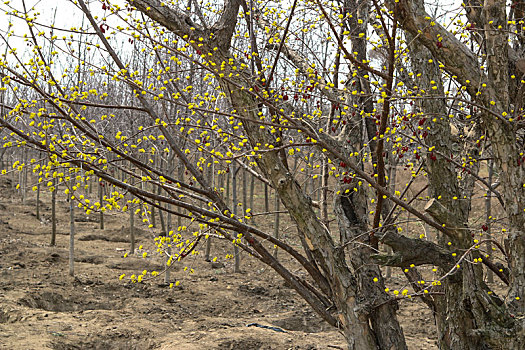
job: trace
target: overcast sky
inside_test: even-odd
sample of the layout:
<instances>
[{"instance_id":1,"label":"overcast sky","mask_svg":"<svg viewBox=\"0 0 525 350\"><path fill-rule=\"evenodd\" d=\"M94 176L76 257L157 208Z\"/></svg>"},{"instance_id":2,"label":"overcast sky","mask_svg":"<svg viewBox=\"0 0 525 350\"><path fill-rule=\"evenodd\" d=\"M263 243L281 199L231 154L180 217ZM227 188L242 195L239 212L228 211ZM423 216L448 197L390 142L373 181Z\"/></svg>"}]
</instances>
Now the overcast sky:
<instances>
[{"instance_id":1,"label":"overcast sky","mask_svg":"<svg viewBox=\"0 0 525 350\"><path fill-rule=\"evenodd\" d=\"M80 27L82 23L83 15L80 9L70 0L25 0L25 4L32 18L36 13L40 13L37 18L36 22L41 24L48 25L54 24L55 28L54 33L59 38L70 35L70 32L59 30L64 29L69 30L73 27ZM5 15L6 11L12 11L12 8L17 9L22 14L24 9L22 0L11 0L7 6L2 2L0 5L1 12L0 19L0 35L5 38L8 27L8 23L12 21L15 34L9 38L9 44L17 48L20 53L27 49L27 45L23 39L23 35L28 32L28 27L24 20L9 15ZM95 15L104 16L104 12L101 7L103 5L98 1L93 1L85 0ZM46 28L37 24L38 30L44 30L48 38L51 31L51 28ZM125 5L125 0L112 0L112 3L119 4L124 9ZM0 51L3 55L5 51L5 44L3 40L0 43ZM89 28L88 20L84 20L84 27ZM113 22L111 17L108 22ZM110 14L106 10L106 15Z\"/></svg>"},{"instance_id":2,"label":"overcast sky","mask_svg":"<svg viewBox=\"0 0 525 350\"><path fill-rule=\"evenodd\" d=\"M50 25L54 23L56 29L54 33L58 38L57 44L64 44L64 41L60 39L64 36L69 37L71 33L59 29L64 29L68 30L74 27L80 27L82 23L83 14L71 0L25 0L26 9L35 9L30 12L33 17L36 11L40 13L36 22L41 24ZM30 47L24 41L22 36L29 31L27 25L23 19L20 19L4 14L14 8L23 13L23 0L11 0L7 6L3 1L0 4L0 35L5 39L9 21L15 25L11 28L15 30L15 36L9 37L9 43L12 47L16 47L19 53L27 58L24 54ZM444 13L452 10L444 18L450 18L460 8L460 4L454 0L439 0L426 2L430 4L439 3L437 13ZM105 15L110 15L110 12L102 10L102 3L97 0L85 0L93 13L101 18ZM112 27L122 23L114 17L108 16L108 22ZM117 4L122 8L126 7L126 0L111 0L112 3ZM47 37L50 36L51 29L36 25L36 29L45 31ZM6 47L4 41L0 39L0 54L4 53ZM430 5L429 11L435 14L436 10L435 5ZM116 40L121 40L123 44L128 38L122 35ZM84 27L89 29L89 23L85 19ZM443 23L443 16L439 21Z\"/></svg>"}]
</instances>

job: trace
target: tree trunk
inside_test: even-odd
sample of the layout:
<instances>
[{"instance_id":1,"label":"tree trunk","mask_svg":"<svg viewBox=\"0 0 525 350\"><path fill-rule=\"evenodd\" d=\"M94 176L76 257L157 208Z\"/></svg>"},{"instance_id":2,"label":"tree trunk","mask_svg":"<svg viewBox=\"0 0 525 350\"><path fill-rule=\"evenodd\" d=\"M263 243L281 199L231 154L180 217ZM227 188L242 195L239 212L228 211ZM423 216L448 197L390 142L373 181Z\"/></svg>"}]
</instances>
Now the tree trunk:
<instances>
[{"instance_id":1,"label":"tree trunk","mask_svg":"<svg viewBox=\"0 0 525 350\"><path fill-rule=\"evenodd\" d=\"M135 234L134 219L135 213L134 215L134 210L131 206L131 204L130 203L129 218L129 223L130 227L129 231L130 237L130 254L134 254L135 250Z\"/></svg>"},{"instance_id":2,"label":"tree trunk","mask_svg":"<svg viewBox=\"0 0 525 350\"><path fill-rule=\"evenodd\" d=\"M485 225L486 232L488 239L492 239L491 227L492 227L491 223L492 219L492 206L491 202L492 192L488 189L486 193L485 206ZM488 181L489 184L492 184L493 176L493 160L487 161ZM494 283L494 275L492 270L487 269L486 275L487 283ZM492 254L492 242L488 240L487 245L487 250L488 254Z\"/></svg>"},{"instance_id":3,"label":"tree trunk","mask_svg":"<svg viewBox=\"0 0 525 350\"><path fill-rule=\"evenodd\" d=\"M276 194L275 199L275 205L274 226L274 233L273 233L275 238L278 239L280 238L279 234L280 218L280 213L279 215L280 207L280 200L278 196ZM277 260L278 251L278 248L279 247L275 246L274 251L274 256Z\"/></svg>"},{"instance_id":4,"label":"tree trunk","mask_svg":"<svg viewBox=\"0 0 525 350\"><path fill-rule=\"evenodd\" d=\"M156 211L154 206L151 206L150 217L151 215L150 221L153 228L157 227L156 226L156 224L155 211ZM152 192L155 192L155 186L152 182Z\"/></svg>"},{"instance_id":5,"label":"tree trunk","mask_svg":"<svg viewBox=\"0 0 525 350\"><path fill-rule=\"evenodd\" d=\"M250 178L250 200L249 207L251 210L250 219L252 222L255 227L256 225L256 221L254 216L253 215L254 209L255 183L255 176L251 175Z\"/></svg>"},{"instance_id":6,"label":"tree trunk","mask_svg":"<svg viewBox=\"0 0 525 350\"><path fill-rule=\"evenodd\" d=\"M264 209L267 214L270 210L269 205L269 195L268 186L267 184L263 184L264 190Z\"/></svg>"},{"instance_id":7,"label":"tree trunk","mask_svg":"<svg viewBox=\"0 0 525 350\"><path fill-rule=\"evenodd\" d=\"M104 206L103 202L104 184L100 178L98 187L99 191L99 202L101 206L101 209L103 208ZM100 229L103 230L104 228L104 214L102 210L101 210L100 211Z\"/></svg>"},{"instance_id":8,"label":"tree trunk","mask_svg":"<svg viewBox=\"0 0 525 350\"><path fill-rule=\"evenodd\" d=\"M214 189L215 186L215 179L214 168L215 170L213 159L212 157L209 162L212 163L208 165L208 176L209 182ZM204 258L207 262L211 261L210 257L211 251L212 237L208 235L206 242L205 254Z\"/></svg>"},{"instance_id":9,"label":"tree trunk","mask_svg":"<svg viewBox=\"0 0 525 350\"><path fill-rule=\"evenodd\" d=\"M41 220L40 213L40 187L41 189L40 183L37 183L36 204L36 218L39 220Z\"/></svg>"},{"instance_id":10,"label":"tree trunk","mask_svg":"<svg viewBox=\"0 0 525 350\"><path fill-rule=\"evenodd\" d=\"M234 216L237 216L238 209L237 188L237 171L238 169L235 162L233 162L231 167L232 181L232 204L233 212ZM239 274L240 270L240 252L237 244L234 241L234 272ZM234 237L235 241L238 237Z\"/></svg>"},{"instance_id":11,"label":"tree trunk","mask_svg":"<svg viewBox=\"0 0 525 350\"><path fill-rule=\"evenodd\" d=\"M75 208L72 189L73 185L73 181L72 179L70 186L71 189L69 201L70 219L70 224L69 247L69 275L74 277L74 250L75 228L75 219L74 214Z\"/></svg>"},{"instance_id":12,"label":"tree trunk","mask_svg":"<svg viewBox=\"0 0 525 350\"><path fill-rule=\"evenodd\" d=\"M172 225L171 224L172 216L171 218L171 213L172 212L168 211L167 216L166 228L165 233L165 257L164 262L165 266L164 283L166 284L170 283L171 278L170 273L170 260L172 252L171 246L172 238L170 234ZM167 205L167 209L169 210L171 205L167 204Z\"/></svg>"},{"instance_id":13,"label":"tree trunk","mask_svg":"<svg viewBox=\"0 0 525 350\"><path fill-rule=\"evenodd\" d=\"M53 180L53 185L54 189L51 195L52 196L51 201L51 209L52 211L51 216L52 232L50 245L55 247L56 243L56 231L57 227L56 214L56 193L58 189L57 182L55 178Z\"/></svg>"},{"instance_id":14,"label":"tree trunk","mask_svg":"<svg viewBox=\"0 0 525 350\"><path fill-rule=\"evenodd\" d=\"M25 204L26 202L27 191L28 175L28 149L24 147L23 155L23 159L22 161L24 165L21 176L21 189L22 203Z\"/></svg>"}]
</instances>

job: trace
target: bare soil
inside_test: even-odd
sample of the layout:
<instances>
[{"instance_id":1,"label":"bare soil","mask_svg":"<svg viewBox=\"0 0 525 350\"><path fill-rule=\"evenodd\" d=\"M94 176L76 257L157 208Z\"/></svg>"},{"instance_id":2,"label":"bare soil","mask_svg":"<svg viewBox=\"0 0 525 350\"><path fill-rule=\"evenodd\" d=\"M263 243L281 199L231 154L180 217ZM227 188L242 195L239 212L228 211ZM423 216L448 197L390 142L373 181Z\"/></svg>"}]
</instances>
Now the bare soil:
<instances>
[{"instance_id":1,"label":"bare soil","mask_svg":"<svg viewBox=\"0 0 525 350\"><path fill-rule=\"evenodd\" d=\"M98 215L88 217L82 212L76 212L75 277L68 276L68 257L69 223L68 202L58 200L58 231L56 247L50 247L50 193L42 194L42 220L36 218L34 193L30 193L25 204L21 204L19 195L0 178L0 344L0 349L244 349L345 349L345 341L341 334L318 318L308 305L271 270L254 259L242 254L242 273L233 273L233 259L224 259L233 248L228 242L213 240L213 255L219 259L217 265L204 261L203 254L189 257L172 267L172 278L181 282L180 286L171 288L164 283L162 275L142 283L129 283L128 275L141 273L145 269L163 271L162 259L156 253L153 238L157 231L141 226L137 238L144 251L150 252L146 259L140 254L123 259L124 252L129 251L128 218L126 214L105 215L105 230L99 230ZM416 299L401 302L400 318L411 349L435 349L435 328L430 312ZM395 273L388 286L401 288L405 282ZM128 276L122 280L117 278L124 273ZM255 324L273 328L258 328Z\"/></svg>"}]
</instances>

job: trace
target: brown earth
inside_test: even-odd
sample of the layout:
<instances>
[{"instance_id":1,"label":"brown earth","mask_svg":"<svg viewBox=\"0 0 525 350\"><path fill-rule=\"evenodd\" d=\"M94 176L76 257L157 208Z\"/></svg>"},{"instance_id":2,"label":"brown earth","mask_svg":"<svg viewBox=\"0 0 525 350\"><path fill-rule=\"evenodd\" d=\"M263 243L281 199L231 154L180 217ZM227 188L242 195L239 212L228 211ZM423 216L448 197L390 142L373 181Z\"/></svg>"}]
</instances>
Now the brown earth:
<instances>
[{"instance_id":1,"label":"brown earth","mask_svg":"<svg viewBox=\"0 0 525 350\"><path fill-rule=\"evenodd\" d=\"M36 220L34 192L30 194L23 206L18 195L3 180L0 197L0 349L281 349L345 349L344 338L335 330L318 318L307 304L271 270L254 259L242 254L242 273L233 274L233 259L224 259L233 250L227 242L214 240L213 253L221 263L212 265L203 259L203 254L191 256L176 264L171 271L173 279L181 281L180 286L171 288L163 283L163 276L141 283L130 283L128 278L118 279L119 275L140 274L144 269L162 271L162 259L156 255L153 239L155 232L143 226L137 234L144 251L151 252L145 260L141 255L123 258L123 254L129 249L127 230L128 218L126 214L105 215L105 230L98 229L98 216L87 217L84 213L76 212L75 277L68 276L68 258L69 222L68 203L62 200L58 202L58 231L56 247L49 247L51 226L48 219L51 211L49 193L42 193L42 220ZM429 310L416 300L402 301L399 315L411 349L435 349L435 328ZM405 283L398 274L387 283L393 288L404 288ZM278 328L270 329L247 325L252 323ZM285 219L284 229L291 227Z\"/></svg>"}]
</instances>

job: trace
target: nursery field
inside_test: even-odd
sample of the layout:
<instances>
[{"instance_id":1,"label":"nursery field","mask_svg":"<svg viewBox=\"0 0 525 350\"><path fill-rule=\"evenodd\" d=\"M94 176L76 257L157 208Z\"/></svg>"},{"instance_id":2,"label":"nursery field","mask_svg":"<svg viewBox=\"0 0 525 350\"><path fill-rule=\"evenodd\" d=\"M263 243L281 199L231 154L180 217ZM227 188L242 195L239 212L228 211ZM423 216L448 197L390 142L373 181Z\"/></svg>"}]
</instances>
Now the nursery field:
<instances>
[{"instance_id":1,"label":"nursery field","mask_svg":"<svg viewBox=\"0 0 525 350\"><path fill-rule=\"evenodd\" d=\"M154 237L159 230L138 226L136 230L138 254L123 257L129 250L129 222L126 214L105 215L105 230L99 230L98 215L88 216L81 211L76 211L75 277L68 276L69 204L62 200L57 202L58 224L57 245L50 247L50 195L44 192L41 199L41 220L36 219L34 193L22 204L11 185L3 178L0 199L0 349L276 349L345 349L344 337L319 318L304 301L271 270L246 254L242 255L242 273L233 273L233 259L224 258L233 251L230 243L214 239L211 256L217 257L216 262L205 262L202 254L189 256L171 268L171 277L180 284L171 288L165 283L162 275L139 283L129 283L128 276L148 271L163 271L162 259L155 254ZM431 314L422 303L415 301L402 301L400 314L410 349L435 349L435 329ZM388 284L402 288L403 279L395 273ZM290 224L285 217L284 230ZM144 251L149 253L146 258L141 257ZM119 280L121 274L127 277Z\"/></svg>"}]
</instances>

